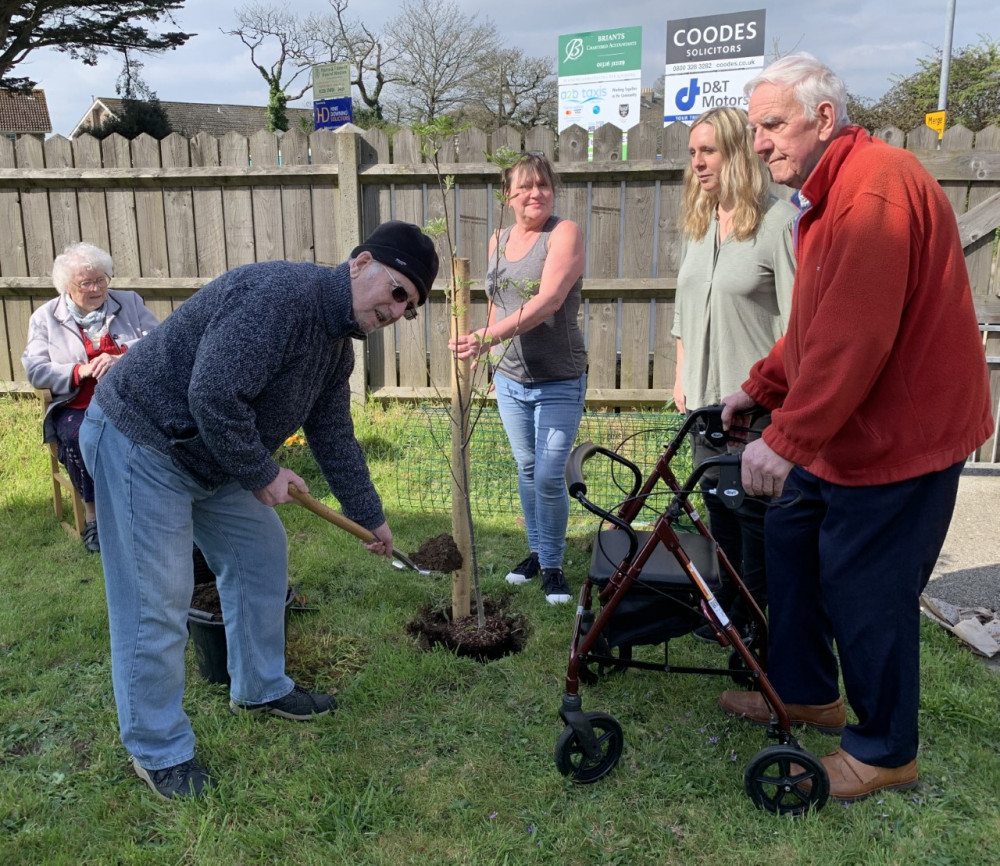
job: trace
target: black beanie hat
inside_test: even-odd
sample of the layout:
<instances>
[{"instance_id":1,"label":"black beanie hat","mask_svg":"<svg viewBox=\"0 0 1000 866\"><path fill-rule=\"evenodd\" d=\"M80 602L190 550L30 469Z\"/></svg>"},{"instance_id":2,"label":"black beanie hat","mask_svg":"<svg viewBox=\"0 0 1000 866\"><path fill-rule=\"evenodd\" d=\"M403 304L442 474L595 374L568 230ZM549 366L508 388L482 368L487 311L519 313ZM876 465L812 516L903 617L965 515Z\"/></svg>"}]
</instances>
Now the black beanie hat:
<instances>
[{"instance_id":1,"label":"black beanie hat","mask_svg":"<svg viewBox=\"0 0 1000 866\"><path fill-rule=\"evenodd\" d=\"M430 289L438 273L439 261L433 242L418 226L398 220L392 220L379 225L366 240L351 252L350 258L354 258L364 251L368 251L375 260L396 270L408 277L414 284L418 292L420 305L425 303Z\"/></svg>"}]
</instances>

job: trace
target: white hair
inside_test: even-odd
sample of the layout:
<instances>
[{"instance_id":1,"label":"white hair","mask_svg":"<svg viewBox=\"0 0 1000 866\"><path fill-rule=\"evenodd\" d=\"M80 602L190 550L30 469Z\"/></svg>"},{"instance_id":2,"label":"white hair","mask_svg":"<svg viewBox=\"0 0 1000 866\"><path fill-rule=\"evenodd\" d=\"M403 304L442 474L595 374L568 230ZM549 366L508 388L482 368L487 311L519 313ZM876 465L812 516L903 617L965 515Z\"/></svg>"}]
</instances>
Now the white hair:
<instances>
[{"instance_id":1,"label":"white hair","mask_svg":"<svg viewBox=\"0 0 1000 866\"><path fill-rule=\"evenodd\" d=\"M802 108L805 116L810 121L816 119L818 105L823 102L830 102L834 108L835 129L838 130L849 124L847 109L847 93L843 80L827 66L808 53L800 52L782 57L769 65L757 76L748 82L744 89L745 95L749 98L758 86L765 83L784 88L792 88L795 98Z\"/></svg>"},{"instance_id":2,"label":"white hair","mask_svg":"<svg viewBox=\"0 0 1000 866\"><path fill-rule=\"evenodd\" d=\"M56 289L61 294L65 294L79 270L91 269L104 272L110 279L113 275L113 262L109 253L91 243L81 242L66 247L62 254L55 258L52 268L52 279Z\"/></svg>"}]
</instances>

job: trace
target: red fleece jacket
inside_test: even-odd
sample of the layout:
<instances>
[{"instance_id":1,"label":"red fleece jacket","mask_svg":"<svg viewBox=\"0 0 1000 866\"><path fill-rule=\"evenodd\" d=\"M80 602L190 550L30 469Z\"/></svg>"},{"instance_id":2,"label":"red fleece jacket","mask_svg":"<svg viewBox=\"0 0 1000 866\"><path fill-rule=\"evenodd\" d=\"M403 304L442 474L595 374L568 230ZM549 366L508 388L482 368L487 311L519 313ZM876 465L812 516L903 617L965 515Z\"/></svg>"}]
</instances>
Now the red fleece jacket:
<instances>
[{"instance_id":1,"label":"red fleece jacket","mask_svg":"<svg viewBox=\"0 0 1000 866\"><path fill-rule=\"evenodd\" d=\"M825 480L849 486L890 483L940 470L966 458L992 431L988 374L955 216L939 185L911 153L876 140L859 127L847 127L834 138L800 192L811 205L800 215L797 231L797 268L787 335L753 369L743 389L773 414L763 438L774 451Z\"/></svg>"}]
</instances>

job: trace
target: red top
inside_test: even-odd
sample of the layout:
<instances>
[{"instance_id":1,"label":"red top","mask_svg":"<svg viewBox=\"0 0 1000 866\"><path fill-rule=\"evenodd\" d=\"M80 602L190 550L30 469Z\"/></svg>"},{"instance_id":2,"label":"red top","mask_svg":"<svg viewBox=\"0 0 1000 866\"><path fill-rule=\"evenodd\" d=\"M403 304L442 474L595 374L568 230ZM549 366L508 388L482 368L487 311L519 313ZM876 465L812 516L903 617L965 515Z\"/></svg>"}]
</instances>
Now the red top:
<instances>
[{"instance_id":1,"label":"red top","mask_svg":"<svg viewBox=\"0 0 1000 866\"><path fill-rule=\"evenodd\" d=\"M72 378L72 385L80 388L79 393L64 405L68 408L86 409L90 404L97 382L92 376L80 381L79 370L82 365L77 364L74 368ZM118 355L124 354L127 347L117 345L109 333L103 334L97 348L81 328L81 334L86 352L88 364L101 354Z\"/></svg>"},{"instance_id":2,"label":"red top","mask_svg":"<svg viewBox=\"0 0 1000 866\"><path fill-rule=\"evenodd\" d=\"M987 369L955 216L939 185L911 153L873 138L859 127L847 127L834 139L801 190L804 208L797 227L797 268L787 335L752 370L743 390L774 413L763 438L774 451L825 480L849 486L889 483L940 470L967 458L993 431Z\"/></svg>"}]
</instances>

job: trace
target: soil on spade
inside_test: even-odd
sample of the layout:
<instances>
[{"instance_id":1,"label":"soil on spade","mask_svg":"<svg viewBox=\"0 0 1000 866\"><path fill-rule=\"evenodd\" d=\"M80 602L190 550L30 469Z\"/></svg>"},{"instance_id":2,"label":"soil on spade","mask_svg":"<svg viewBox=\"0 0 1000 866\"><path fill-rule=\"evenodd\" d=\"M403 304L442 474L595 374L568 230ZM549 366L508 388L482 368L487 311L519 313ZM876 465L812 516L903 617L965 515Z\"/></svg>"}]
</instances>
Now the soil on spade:
<instances>
[{"instance_id":1,"label":"soil on spade","mask_svg":"<svg viewBox=\"0 0 1000 866\"><path fill-rule=\"evenodd\" d=\"M406 625L407 632L415 637L421 648L428 651L441 644L458 655L470 657L482 662L489 661L520 652L526 644L528 635L527 621L523 615L507 612L505 604L483 598L485 625L479 629L474 600L472 607L473 612L467 617L452 619L450 606L445 609L429 604L420 608L415 619Z\"/></svg>"},{"instance_id":2,"label":"soil on spade","mask_svg":"<svg viewBox=\"0 0 1000 866\"><path fill-rule=\"evenodd\" d=\"M431 572L448 573L456 571L462 567L463 558L452 536L448 534L441 534L424 542L417 551L411 554L409 558L420 568Z\"/></svg>"}]
</instances>

